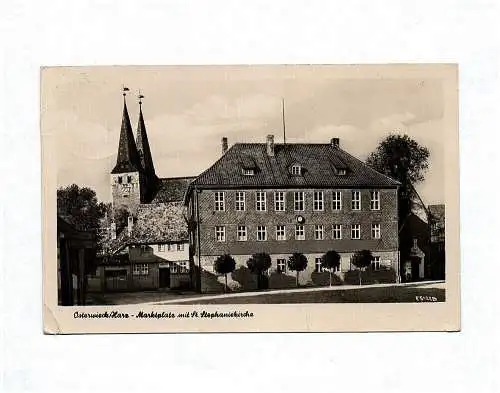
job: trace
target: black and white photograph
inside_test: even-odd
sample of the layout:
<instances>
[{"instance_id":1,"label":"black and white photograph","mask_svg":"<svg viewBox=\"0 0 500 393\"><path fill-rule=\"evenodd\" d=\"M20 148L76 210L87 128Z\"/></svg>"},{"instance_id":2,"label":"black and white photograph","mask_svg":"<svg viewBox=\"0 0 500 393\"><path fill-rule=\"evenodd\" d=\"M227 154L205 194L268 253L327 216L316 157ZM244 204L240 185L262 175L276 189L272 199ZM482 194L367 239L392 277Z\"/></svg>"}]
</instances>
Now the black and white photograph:
<instances>
[{"instance_id":1,"label":"black and white photograph","mask_svg":"<svg viewBox=\"0 0 500 393\"><path fill-rule=\"evenodd\" d=\"M446 151L458 134L446 103L446 75L457 76L454 65L378 66L238 66L116 67L67 67L42 69L42 85L51 92L43 102L43 130L53 137L56 172L56 208L50 220L57 220L57 267L46 291L57 291L57 306L139 306L275 304L392 303L445 303L448 297L447 280L458 281L458 260L450 261L446 245L449 216L446 193L450 165L456 164ZM459 225L455 208L453 225Z\"/></svg>"}]
</instances>

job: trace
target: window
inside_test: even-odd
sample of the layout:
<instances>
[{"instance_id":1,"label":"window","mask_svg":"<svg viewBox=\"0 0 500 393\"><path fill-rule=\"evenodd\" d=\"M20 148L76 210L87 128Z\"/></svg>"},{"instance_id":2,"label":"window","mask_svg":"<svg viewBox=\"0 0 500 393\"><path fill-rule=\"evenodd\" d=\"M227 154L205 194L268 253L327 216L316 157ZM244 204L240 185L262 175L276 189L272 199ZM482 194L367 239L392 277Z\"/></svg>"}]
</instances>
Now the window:
<instances>
[{"instance_id":1,"label":"window","mask_svg":"<svg viewBox=\"0 0 500 393\"><path fill-rule=\"evenodd\" d=\"M141 244L140 249L141 254L146 254L148 252L149 248L147 245L142 245Z\"/></svg>"},{"instance_id":2,"label":"window","mask_svg":"<svg viewBox=\"0 0 500 393\"><path fill-rule=\"evenodd\" d=\"M121 184L122 184L122 180L123 181L121 176L118 176L118 183Z\"/></svg>"},{"instance_id":3,"label":"window","mask_svg":"<svg viewBox=\"0 0 500 393\"><path fill-rule=\"evenodd\" d=\"M315 191L313 194L313 210L316 211L323 211L324 209L324 195L322 191Z\"/></svg>"},{"instance_id":4,"label":"window","mask_svg":"<svg viewBox=\"0 0 500 393\"><path fill-rule=\"evenodd\" d=\"M360 239L360 224L354 224L352 225L351 226L351 239Z\"/></svg>"},{"instance_id":5,"label":"window","mask_svg":"<svg viewBox=\"0 0 500 393\"><path fill-rule=\"evenodd\" d=\"M381 228L380 224L372 224L371 231L371 235L373 239L380 239L381 237Z\"/></svg>"},{"instance_id":6,"label":"window","mask_svg":"<svg viewBox=\"0 0 500 393\"><path fill-rule=\"evenodd\" d=\"M175 244L168 244L168 251L175 251Z\"/></svg>"},{"instance_id":7,"label":"window","mask_svg":"<svg viewBox=\"0 0 500 393\"><path fill-rule=\"evenodd\" d=\"M215 192L215 210L218 211L224 211L225 209L225 197L224 192Z\"/></svg>"},{"instance_id":8,"label":"window","mask_svg":"<svg viewBox=\"0 0 500 393\"><path fill-rule=\"evenodd\" d=\"M255 173L254 169L250 168L243 168L243 175L248 176L253 176Z\"/></svg>"},{"instance_id":9,"label":"window","mask_svg":"<svg viewBox=\"0 0 500 393\"><path fill-rule=\"evenodd\" d=\"M305 240L305 234L304 225L297 224L295 230L295 236L296 240Z\"/></svg>"},{"instance_id":10,"label":"window","mask_svg":"<svg viewBox=\"0 0 500 393\"><path fill-rule=\"evenodd\" d=\"M277 225L276 228L276 240L286 240L286 229L285 225Z\"/></svg>"},{"instance_id":11,"label":"window","mask_svg":"<svg viewBox=\"0 0 500 393\"><path fill-rule=\"evenodd\" d=\"M315 230L315 239L318 240L323 240L324 238L324 226L322 225L315 225L314 232Z\"/></svg>"},{"instance_id":12,"label":"window","mask_svg":"<svg viewBox=\"0 0 500 393\"><path fill-rule=\"evenodd\" d=\"M294 210L297 211L304 211L304 192L294 192Z\"/></svg>"},{"instance_id":13,"label":"window","mask_svg":"<svg viewBox=\"0 0 500 393\"><path fill-rule=\"evenodd\" d=\"M170 273L178 273L178 267L177 263L173 262L171 262L170 265Z\"/></svg>"},{"instance_id":14,"label":"window","mask_svg":"<svg viewBox=\"0 0 500 393\"><path fill-rule=\"evenodd\" d=\"M235 207L236 211L245 211L245 192L241 191L237 191L236 194L236 203Z\"/></svg>"},{"instance_id":15,"label":"window","mask_svg":"<svg viewBox=\"0 0 500 393\"><path fill-rule=\"evenodd\" d=\"M128 175L127 178L127 183L132 183L132 176Z\"/></svg>"},{"instance_id":16,"label":"window","mask_svg":"<svg viewBox=\"0 0 500 393\"><path fill-rule=\"evenodd\" d=\"M257 229L257 241L266 241L267 239L267 230L265 226L258 226Z\"/></svg>"},{"instance_id":17,"label":"window","mask_svg":"<svg viewBox=\"0 0 500 393\"><path fill-rule=\"evenodd\" d=\"M180 273L187 273L189 269L188 268L188 262L186 261L182 261L177 263L178 271Z\"/></svg>"},{"instance_id":18,"label":"window","mask_svg":"<svg viewBox=\"0 0 500 393\"><path fill-rule=\"evenodd\" d=\"M380 210L380 198L379 191L372 191L370 194L371 198L370 199L370 209L373 210Z\"/></svg>"},{"instance_id":19,"label":"window","mask_svg":"<svg viewBox=\"0 0 500 393\"><path fill-rule=\"evenodd\" d=\"M184 251L184 245L183 243L179 243L178 245L177 243L177 251Z\"/></svg>"},{"instance_id":20,"label":"window","mask_svg":"<svg viewBox=\"0 0 500 393\"><path fill-rule=\"evenodd\" d=\"M317 257L316 259L315 257L315 272L321 272L323 271L322 264L322 259L321 257Z\"/></svg>"},{"instance_id":21,"label":"window","mask_svg":"<svg viewBox=\"0 0 500 393\"><path fill-rule=\"evenodd\" d=\"M334 224L333 227L332 238L336 240L341 239L342 239L342 226L339 224Z\"/></svg>"},{"instance_id":22,"label":"window","mask_svg":"<svg viewBox=\"0 0 500 393\"><path fill-rule=\"evenodd\" d=\"M225 231L225 227L223 226L216 226L215 229L216 241L219 242L225 242L226 240Z\"/></svg>"},{"instance_id":23,"label":"window","mask_svg":"<svg viewBox=\"0 0 500 393\"><path fill-rule=\"evenodd\" d=\"M259 211L266 211L266 193L264 192L257 192L256 195L256 210Z\"/></svg>"},{"instance_id":24,"label":"window","mask_svg":"<svg viewBox=\"0 0 500 393\"><path fill-rule=\"evenodd\" d=\"M315 257L315 272L328 272L331 270L322 266L322 259L321 257L317 257L316 259ZM339 267L333 268L332 272L340 271L340 264Z\"/></svg>"},{"instance_id":25,"label":"window","mask_svg":"<svg viewBox=\"0 0 500 393\"><path fill-rule=\"evenodd\" d=\"M374 270L380 270L381 267L380 258L379 256L374 256L372 261L371 264L371 268Z\"/></svg>"},{"instance_id":26,"label":"window","mask_svg":"<svg viewBox=\"0 0 500 393\"><path fill-rule=\"evenodd\" d=\"M285 211L285 192L276 192L274 193L275 205L275 211Z\"/></svg>"},{"instance_id":27,"label":"window","mask_svg":"<svg viewBox=\"0 0 500 393\"><path fill-rule=\"evenodd\" d=\"M284 259L277 259L277 272L280 273L285 273L286 271L286 260Z\"/></svg>"},{"instance_id":28,"label":"window","mask_svg":"<svg viewBox=\"0 0 500 393\"><path fill-rule=\"evenodd\" d=\"M247 230L246 226L238 226L237 229L237 240L240 241L247 241Z\"/></svg>"},{"instance_id":29,"label":"window","mask_svg":"<svg viewBox=\"0 0 500 393\"><path fill-rule=\"evenodd\" d=\"M292 175L301 175L301 166L297 164L296 164L291 167L291 171Z\"/></svg>"},{"instance_id":30,"label":"window","mask_svg":"<svg viewBox=\"0 0 500 393\"><path fill-rule=\"evenodd\" d=\"M346 175L346 169L338 169L337 174L342 176Z\"/></svg>"},{"instance_id":31,"label":"window","mask_svg":"<svg viewBox=\"0 0 500 393\"><path fill-rule=\"evenodd\" d=\"M361 195L360 191L353 191L352 194L352 210L361 210Z\"/></svg>"},{"instance_id":32,"label":"window","mask_svg":"<svg viewBox=\"0 0 500 393\"><path fill-rule=\"evenodd\" d=\"M165 244L159 244L158 247L158 251L160 252L164 252L165 250Z\"/></svg>"},{"instance_id":33,"label":"window","mask_svg":"<svg viewBox=\"0 0 500 393\"><path fill-rule=\"evenodd\" d=\"M149 273L149 268L148 264L135 264L133 267L133 275L148 275Z\"/></svg>"},{"instance_id":34,"label":"window","mask_svg":"<svg viewBox=\"0 0 500 393\"><path fill-rule=\"evenodd\" d=\"M342 208L342 193L339 191L333 191L332 198L332 209L335 210L341 210Z\"/></svg>"}]
</instances>

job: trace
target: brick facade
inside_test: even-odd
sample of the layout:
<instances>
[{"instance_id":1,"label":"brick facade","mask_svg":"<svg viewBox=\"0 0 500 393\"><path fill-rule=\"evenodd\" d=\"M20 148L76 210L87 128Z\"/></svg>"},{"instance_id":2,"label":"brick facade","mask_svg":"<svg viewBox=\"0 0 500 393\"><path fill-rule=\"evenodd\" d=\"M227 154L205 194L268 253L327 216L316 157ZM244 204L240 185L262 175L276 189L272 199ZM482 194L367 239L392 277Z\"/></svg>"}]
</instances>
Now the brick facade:
<instances>
[{"instance_id":1,"label":"brick facade","mask_svg":"<svg viewBox=\"0 0 500 393\"><path fill-rule=\"evenodd\" d=\"M321 257L327 250L335 250L341 254L341 271L335 274L341 279L351 269L350 258L356 250L369 249L374 255L379 257L385 268L397 271L399 258L398 246L397 189L362 188L322 189L315 188L265 189L245 189L211 189L198 191L199 223L201 256L198 261L198 246L195 240L193 249L194 263L202 266L201 291L216 290L213 283L222 282L222 278L213 279L209 277L213 273L213 263L217 256L226 253L231 254L237 262L237 269L241 267L246 268L246 262L255 252L265 252L271 255L272 262L271 273L276 271L277 259L287 259L294 252L302 252L308 259L308 268L298 276L302 286L311 282L315 268L315 259ZM284 191L286 196L286 211L275 211L274 196L275 191ZM323 191L324 211L313 211L313 195L314 191ZM305 240L295 240L295 229L298 215L304 218ZM303 211L294 211L294 195L296 191L304 192L305 205ZM266 211L256 211L256 192L266 192ZM380 210L370 210L370 191L378 191L380 196ZM224 192L225 210L220 211L215 210L215 192ZM236 192L245 192L245 211L237 211L235 207L236 199ZM351 206L352 191L359 191L361 195L361 210L353 210ZM333 191L342 193L342 210L333 210L332 195ZM257 241L257 226L267 226L267 241ZM237 241L237 227L245 225L247 229L247 241ZM286 240L276 240L276 225L284 225L286 229ZM342 239L333 239L332 224L342 224ZM324 225L324 240L315 240L314 225ZM225 227L225 242L216 241L215 226ZM361 230L360 239L351 239L351 224L359 224ZM380 239L372 239L372 224L380 224ZM189 209L194 216L196 201L193 197L189 204ZM291 277L295 277L295 272L287 272Z\"/></svg>"},{"instance_id":2,"label":"brick facade","mask_svg":"<svg viewBox=\"0 0 500 393\"><path fill-rule=\"evenodd\" d=\"M240 254L251 254L256 252L279 253L298 251L303 253L314 252L325 252L331 248L339 252L348 252L359 249L382 250L392 251L398 249L397 224L397 197L395 189L380 189L380 210L370 210L370 189L356 190L361 192L361 210L355 212L351 208L351 189L334 190L342 192L342 208L339 212L332 209L332 190L324 189L253 190L244 188L246 199L246 211L235 211L235 190L205 190L199 193L200 227L201 254L217 256L223 253ZM286 211L274 211L274 191L286 191ZM257 191L266 191L267 211L257 211L255 207L255 196ZM313 211L313 191L324 191L324 211ZM305 195L305 210L296 212L294 208L294 191L303 191ZM214 203L214 191L225 191L225 211L216 211ZM295 226L299 215L304 218L305 240L295 240ZM248 241L237 241L236 231L238 224L247 226ZM226 242L217 242L215 238L215 226L226 226ZM361 224L361 240L350 239L351 224ZM267 227L268 241L257 241L256 233L258 225ZM276 240L276 225L286 225L286 241ZM371 224L381 224L381 239L371 239ZM324 225L324 240L314 240L314 225ZM333 239L332 224L342 224L342 239Z\"/></svg>"}]
</instances>

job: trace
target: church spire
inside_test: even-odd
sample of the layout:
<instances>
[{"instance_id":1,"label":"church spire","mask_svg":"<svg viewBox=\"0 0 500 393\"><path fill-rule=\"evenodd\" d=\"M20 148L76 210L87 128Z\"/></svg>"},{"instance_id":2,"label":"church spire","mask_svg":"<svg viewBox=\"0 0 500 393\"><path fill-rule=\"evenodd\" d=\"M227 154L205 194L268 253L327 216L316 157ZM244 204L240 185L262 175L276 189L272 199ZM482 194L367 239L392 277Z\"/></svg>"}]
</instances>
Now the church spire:
<instances>
[{"instance_id":1,"label":"church spire","mask_svg":"<svg viewBox=\"0 0 500 393\"><path fill-rule=\"evenodd\" d=\"M146 176L152 181L156 180L156 175L151 152L146 130L145 124L142 111L142 100L144 97L139 91L139 102L140 110L138 123L137 130L137 136L136 143L139 156L141 164L144 169Z\"/></svg>"},{"instance_id":2,"label":"church spire","mask_svg":"<svg viewBox=\"0 0 500 393\"><path fill-rule=\"evenodd\" d=\"M130 90L126 87L123 88L123 109L121 129L118 150L116 165L115 166L111 173L119 173L140 171L142 169L137 148L135 143L127 107L126 100L126 92Z\"/></svg>"}]
</instances>

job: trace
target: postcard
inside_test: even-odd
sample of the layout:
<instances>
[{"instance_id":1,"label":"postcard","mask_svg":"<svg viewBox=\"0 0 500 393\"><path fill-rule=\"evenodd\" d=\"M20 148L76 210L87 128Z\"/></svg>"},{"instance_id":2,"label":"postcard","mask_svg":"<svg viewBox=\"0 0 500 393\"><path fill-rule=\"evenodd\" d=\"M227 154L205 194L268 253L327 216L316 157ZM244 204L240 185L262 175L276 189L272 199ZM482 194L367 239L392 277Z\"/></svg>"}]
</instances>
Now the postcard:
<instances>
[{"instance_id":1,"label":"postcard","mask_svg":"<svg viewBox=\"0 0 500 393\"><path fill-rule=\"evenodd\" d=\"M41 111L43 222L43 328L46 334L97 333L453 331L460 331L460 300L458 66L454 64L381 64L365 65L106 66L50 67L41 68Z\"/></svg>"}]
</instances>

